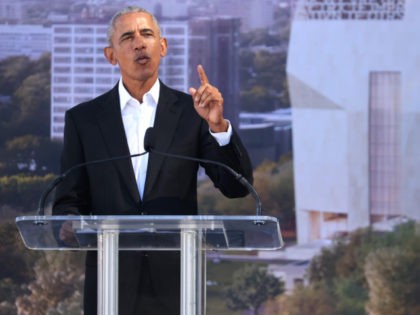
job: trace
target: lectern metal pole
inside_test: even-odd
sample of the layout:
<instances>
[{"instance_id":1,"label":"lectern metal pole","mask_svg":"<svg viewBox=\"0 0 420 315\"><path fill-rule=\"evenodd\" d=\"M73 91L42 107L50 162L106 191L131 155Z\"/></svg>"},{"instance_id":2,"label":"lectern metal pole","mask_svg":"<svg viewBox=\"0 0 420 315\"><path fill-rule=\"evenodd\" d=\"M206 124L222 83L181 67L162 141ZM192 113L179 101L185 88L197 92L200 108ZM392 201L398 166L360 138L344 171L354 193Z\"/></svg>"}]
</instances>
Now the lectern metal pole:
<instances>
[{"instance_id":1,"label":"lectern metal pole","mask_svg":"<svg viewBox=\"0 0 420 315\"><path fill-rule=\"evenodd\" d=\"M201 233L195 230L185 229L181 231L181 315L202 315L202 265L201 267L202 261L201 248L202 244L201 239Z\"/></svg>"},{"instance_id":2,"label":"lectern metal pole","mask_svg":"<svg viewBox=\"0 0 420 315\"><path fill-rule=\"evenodd\" d=\"M118 315L118 235L119 235L118 231L108 230L98 231L98 315Z\"/></svg>"}]
</instances>

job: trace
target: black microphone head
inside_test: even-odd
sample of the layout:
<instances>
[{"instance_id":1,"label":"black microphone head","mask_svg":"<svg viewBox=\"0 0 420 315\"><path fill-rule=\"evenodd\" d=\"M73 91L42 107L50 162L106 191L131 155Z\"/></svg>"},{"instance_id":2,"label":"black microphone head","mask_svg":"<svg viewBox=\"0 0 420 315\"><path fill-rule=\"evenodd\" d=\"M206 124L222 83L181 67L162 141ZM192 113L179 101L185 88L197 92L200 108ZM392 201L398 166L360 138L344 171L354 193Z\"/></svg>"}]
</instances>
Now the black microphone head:
<instances>
[{"instance_id":1,"label":"black microphone head","mask_svg":"<svg viewBox=\"0 0 420 315\"><path fill-rule=\"evenodd\" d=\"M144 149L146 152L150 152L153 148L153 146L155 135L154 129L153 127L149 127L146 131L145 133L144 142Z\"/></svg>"}]
</instances>

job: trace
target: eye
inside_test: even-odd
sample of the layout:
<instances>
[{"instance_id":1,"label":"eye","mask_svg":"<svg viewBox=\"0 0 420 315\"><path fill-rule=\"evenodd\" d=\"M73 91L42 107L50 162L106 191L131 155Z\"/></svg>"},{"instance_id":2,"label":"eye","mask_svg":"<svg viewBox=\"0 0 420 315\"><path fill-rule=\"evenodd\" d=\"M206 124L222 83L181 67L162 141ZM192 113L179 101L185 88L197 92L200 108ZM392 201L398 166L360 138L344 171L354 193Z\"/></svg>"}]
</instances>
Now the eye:
<instances>
[{"instance_id":1,"label":"eye","mask_svg":"<svg viewBox=\"0 0 420 315\"><path fill-rule=\"evenodd\" d=\"M127 40L131 40L133 37L134 36L133 33L129 32L125 33L120 37L120 42L126 41Z\"/></svg>"},{"instance_id":2,"label":"eye","mask_svg":"<svg viewBox=\"0 0 420 315\"><path fill-rule=\"evenodd\" d=\"M152 37L154 36L154 32L153 31L149 29L146 29L141 31L141 35L145 37Z\"/></svg>"}]
</instances>

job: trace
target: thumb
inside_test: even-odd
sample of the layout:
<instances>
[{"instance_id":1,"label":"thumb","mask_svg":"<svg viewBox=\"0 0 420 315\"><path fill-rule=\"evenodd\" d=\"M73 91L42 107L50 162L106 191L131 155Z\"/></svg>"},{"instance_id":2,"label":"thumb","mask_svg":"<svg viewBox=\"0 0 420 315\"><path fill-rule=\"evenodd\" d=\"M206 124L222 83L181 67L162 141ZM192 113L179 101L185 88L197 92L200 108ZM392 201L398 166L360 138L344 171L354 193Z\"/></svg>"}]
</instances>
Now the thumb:
<instances>
[{"instance_id":1,"label":"thumb","mask_svg":"<svg viewBox=\"0 0 420 315\"><path fill-rule=\"evenodd\" d=\"M188 90L191 95L194 96L197 90L195 88L191 87L190 86L189 90Z\"/></svg>"}]
</instances>

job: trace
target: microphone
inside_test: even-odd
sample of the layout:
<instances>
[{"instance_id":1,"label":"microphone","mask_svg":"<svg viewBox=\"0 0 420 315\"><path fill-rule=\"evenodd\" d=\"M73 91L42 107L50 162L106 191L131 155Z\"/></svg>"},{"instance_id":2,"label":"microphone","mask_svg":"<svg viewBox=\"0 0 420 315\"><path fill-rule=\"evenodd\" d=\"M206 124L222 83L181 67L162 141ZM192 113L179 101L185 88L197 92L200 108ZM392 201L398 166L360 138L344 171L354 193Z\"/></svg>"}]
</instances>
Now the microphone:
<instances>
[{"instance_id":1,"label":"microphone","mask_svg":"<svg viewBox=\"0 0 420 315\"><path fill-rule=\"evenodd\" d=\"M43 192L40 198L38 205L37 216L44 216L45 212L45 206L47 198L53 189L59 185L69 174L78 169L84 167L91 165L104 163L119 160L126 159L141 156L149 152L145 151L145 152L129 155L119 156L110 158L95 160L90 161L74 165L67 170L63 173L56 177L47 187Z\"/></svg>"},{"instance_id":2,"label":"microphone","mask_svg":"<svg viewBox=\"0 0 420 315\"><path fill-rule=\"evenodd\" d=\"M256 203L256 216L262 216L262 205L261 200L259 196L254 187L250 184L248 180L240 174L227 165L218 161L196 158L188 156L181 155L159 151L154 149L153 146L155 136L153 127L149 127L146 131L144 141L144 148L146 152L154 153L159 155L198 162L220 166L232 174L242 185L246 187L248 191L253 197ZM261 220L259 220L254 222L257 224L261 224L265 223Z\"/></svg>"}]
</instances>

